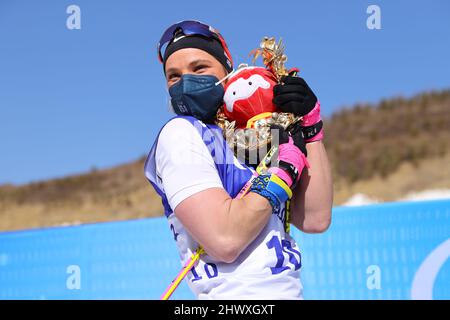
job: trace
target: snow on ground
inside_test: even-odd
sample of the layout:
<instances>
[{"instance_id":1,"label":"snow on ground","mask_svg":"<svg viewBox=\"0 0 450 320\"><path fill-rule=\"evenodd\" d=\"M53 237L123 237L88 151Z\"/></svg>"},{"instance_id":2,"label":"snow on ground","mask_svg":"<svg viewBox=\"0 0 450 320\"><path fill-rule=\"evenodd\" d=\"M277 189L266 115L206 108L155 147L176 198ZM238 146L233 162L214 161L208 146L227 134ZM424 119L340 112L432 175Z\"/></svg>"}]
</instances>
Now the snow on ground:
<instances>
[{"instance_id":1,"label":"snow on ground","mask_svg":"<svg viewBox=\"0 0 450 320\"><path fill-rule=\"evenodd\" d=\"M342 206L359 206L372 204L377 203L379 203L379 201L366 195L361 193L357 193L351 197L344 203L343 202Z\"/></svg>"},{"instance_id":2,"label":"snow on ground","mask_svg":"<svg viewBox=\"0 0 450 320\"><path fill-rule=\"evenodd\" d=\"M82 222L78 220L76 220L72 222L66 222L60 223L53 225L56 227L64 227L80 225L82 224Z\"/></svg>"},{"instance_id":3,"label":"snow on ground","mask_svg":"<svg viewBox=\"0 0 450 320\"><path fill-rule=\"evenodd\" d=\"M446 199L450 199L450 189L436 189L432 190L427 190L419 192L410 192L404 197L397 199L397 201L418 201L431 200ZM373 204L383 202L381 201L361 193L357 193L349 198L346 202L341 205L344 206L359 206Z\"/></svg>"},{"instance_id":4,"label":"snow on ground","mask_svg":"<svg viewBox=\"0 0 450 320\"><path fill-rule=\"evenodd\" d=\"M427 190L419 192L412 192L399 200L406 201L414 201L431 200L446 199L450 199L450 189L436 189L432 190Z\"/></svg>"}]
</instances>

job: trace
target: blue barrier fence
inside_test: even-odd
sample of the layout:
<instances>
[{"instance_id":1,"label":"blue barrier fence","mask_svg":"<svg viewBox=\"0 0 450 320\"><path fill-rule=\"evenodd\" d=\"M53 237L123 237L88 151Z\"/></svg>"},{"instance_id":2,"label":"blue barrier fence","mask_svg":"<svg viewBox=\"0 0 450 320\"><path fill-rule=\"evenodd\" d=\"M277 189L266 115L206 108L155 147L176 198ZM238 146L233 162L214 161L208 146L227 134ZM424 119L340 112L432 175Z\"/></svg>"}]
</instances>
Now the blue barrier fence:
<instances>
[{"instance_id":1,"label":"blue barrier fence","mask_svg":"<svg viewBox=\"0 0 450 320\"><path fill-rule=\"evenodd\" d=\"M450 200L392 203L358 207L334 207L332 225L326 233L315 235L301 233L293 227L291 232L298 242L302 252L302 279L305 299L450 299L450 204ZM179 256L166 221L165 217L147 219L84 225L80 226L42 229L0 233L0 299L157 299L180 269ZM172 299L194 299L193 295L184 281L175 293Z\"/></svg>"}]
</instances>

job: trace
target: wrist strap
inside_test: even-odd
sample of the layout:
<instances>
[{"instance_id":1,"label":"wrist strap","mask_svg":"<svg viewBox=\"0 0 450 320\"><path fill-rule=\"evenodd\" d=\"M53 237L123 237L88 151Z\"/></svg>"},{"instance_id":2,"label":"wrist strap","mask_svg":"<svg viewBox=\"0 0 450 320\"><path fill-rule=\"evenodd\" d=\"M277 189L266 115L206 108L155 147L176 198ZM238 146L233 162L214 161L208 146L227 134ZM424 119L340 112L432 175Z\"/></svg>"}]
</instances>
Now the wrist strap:
<instances>
[{"instance_id":1,"label":"wrist strap","mask_svg":"<svg viewBox=\"0 0 450 320\"><path fill-rule=\"evenodd\" d=\"M321 120L315 124L310 126L302 127L302 130L305 141L306 142L311 139L315 137L316 135L320 133L323 127L323 121Z\"/></svg>"},{"instance_id":2,"label":"wrist strap","mask_svg":"<svg viewBox=\"0 0 450 320\"><path fill-rule=\"evenodd\" d=\"M283 170L290 176L292 180L292 184L294 184L296 183L299 176L299 173L297 169L293 164L286 162L282 160L279 160L278 163L278 167Z\"/></svg>"},{"instance_id":3,"label":"wrist strap","mask_svg":"<svg viewBox=\"0 0 450 320\"><path fill-rule=\"evenodd\" d=\"M267 199L274 210L278 210L280 207L280 205L288 200L292 197L292 192L288 185L280 178L274 174L265 174L257 177L253 180L249 191L259 194Z\"/></svg>"}]
</instances>

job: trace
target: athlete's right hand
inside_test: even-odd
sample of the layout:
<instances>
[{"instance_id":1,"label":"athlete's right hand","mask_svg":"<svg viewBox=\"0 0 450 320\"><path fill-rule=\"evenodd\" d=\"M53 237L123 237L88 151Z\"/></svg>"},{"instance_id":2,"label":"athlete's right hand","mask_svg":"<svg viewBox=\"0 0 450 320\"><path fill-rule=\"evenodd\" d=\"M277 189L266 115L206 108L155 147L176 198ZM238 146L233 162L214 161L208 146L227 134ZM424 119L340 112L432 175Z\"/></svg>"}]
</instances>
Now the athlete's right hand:
<instances>
[{"instance_id":1,"label":"athlete's right hand","mask_svg":"<svg viewBox=\"0 0 450 320\"><path fill-rule=\"evenodd\" d=\"M292 198L292 190L298 181L305 166L310 167L306 158L307 151L300 126L297 124L290 133L280 126L271 125L272 135L272 145L278 145L277 158L274 165L271 166L266 174L262 174L254 178L250 187L250 192L254 192L266 198L269 202L275 211L280 208L281 204Z\"/></svg>"},{"instance_id":2,"label":"athlete's right hand","mask_svg":"<svg viewBox=\"0 0 450 320\"><path fill-rule=\"evenodd\" d=\"M309 165L306 157L307 153L306 147L302 131L298 124L297 124L290 133L288 132L280 126L276 125L271 126L273 140L275 140L278 135L279 141L272 141L272 144L278 144L278 156L275 163L268 171L275 174L283 180L292 189L295 187L305 166L309 168Z\"/></svg>"}]
</instances>

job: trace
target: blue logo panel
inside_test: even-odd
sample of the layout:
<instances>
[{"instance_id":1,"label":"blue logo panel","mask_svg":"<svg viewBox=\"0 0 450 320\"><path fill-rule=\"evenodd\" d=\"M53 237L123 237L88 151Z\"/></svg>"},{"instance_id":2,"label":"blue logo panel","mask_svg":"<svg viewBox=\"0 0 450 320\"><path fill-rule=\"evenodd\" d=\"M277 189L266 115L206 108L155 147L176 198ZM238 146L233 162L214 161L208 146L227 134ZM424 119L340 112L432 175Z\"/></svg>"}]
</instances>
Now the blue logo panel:
<instances>
[{"instance_id":1,"label":"blue logo panel","mask_svg":"<svg viewBox=\"0 0 450 320\"><path fill-rule=\"evenodd\" d=\"M322 234L304 234L292 227L292 234L299 245L301 256L301 273L305 299L450 299L450 200L418 202L401 202L358 207L336 207L333 211L333 221L329 230ZM41 229L0 233L0 299L158 299L181 267L173 236L165 217L157 218L94 224L70 227ZM174 294L171 299L194 299L193 295L184 281ZM214 275L214 268L210 267L210 273ZM300 264L296 256L293 262Z\"/></svg>"}]
</instances>

